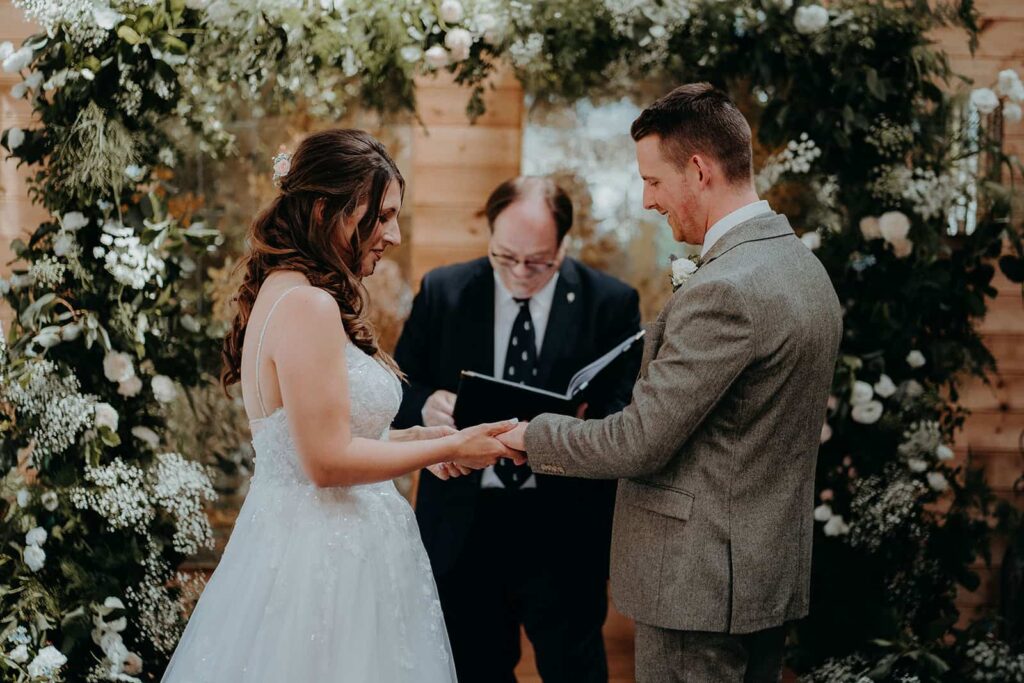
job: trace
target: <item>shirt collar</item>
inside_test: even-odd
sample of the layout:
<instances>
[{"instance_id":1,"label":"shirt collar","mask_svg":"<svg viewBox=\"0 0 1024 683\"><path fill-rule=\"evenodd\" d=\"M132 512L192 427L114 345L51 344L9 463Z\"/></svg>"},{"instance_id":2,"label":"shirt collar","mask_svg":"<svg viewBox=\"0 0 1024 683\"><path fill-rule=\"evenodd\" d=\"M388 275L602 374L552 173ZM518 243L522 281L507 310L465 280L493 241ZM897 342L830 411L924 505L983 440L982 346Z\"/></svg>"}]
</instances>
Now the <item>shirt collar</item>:
<instances>
[{"instance_id":1,"label":"shirt collar","mask_svg":"<svg viewBox=\"0 0 1024 683\"><path fill-rule=\"evenodd\" d=\"M540 307L538 310L550 310L554 297L556 285L560 275L557 271L550 281L538 292L531 299L531 304L535 304ZM515 304L514 298L504 285L497 271L494 271L495 290L498 303L510 303Z\"/></svg>"},{"instance_id":2,"label":"shirt collar","mask_svg":"<svg viewBox=\"0 0 1024 683\"><path fill-rule=\"evenodd\" d=\"M772 211L767 200L759 200L746 205L735 210L718 220L706 233L701 251L701 259L707 254L715 243L730 230L740 224L755 217Z\"/></svg>"}]
</instances>

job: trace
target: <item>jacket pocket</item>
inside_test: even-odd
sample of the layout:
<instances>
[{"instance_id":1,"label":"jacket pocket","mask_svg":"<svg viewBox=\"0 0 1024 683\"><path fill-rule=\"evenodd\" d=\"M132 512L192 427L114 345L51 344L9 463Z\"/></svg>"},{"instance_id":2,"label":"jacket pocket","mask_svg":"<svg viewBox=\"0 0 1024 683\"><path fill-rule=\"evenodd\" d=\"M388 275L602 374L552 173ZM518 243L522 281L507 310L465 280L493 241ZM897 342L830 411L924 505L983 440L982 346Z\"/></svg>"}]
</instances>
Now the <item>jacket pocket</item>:
<instances>
[{"instance_id":1,"label":"jacket pocket","mask_svg":"<svg viewBox=\"0 0 1024 683\"><path fill-rule=\"evenodd\" d=\"M694 501L694 495L682 489L668 485L648 481L628 480L623 480L618 488L617 497L620 502L651 511L664 516L684 521L689 519Z\"/></svg>"}]
</instances>

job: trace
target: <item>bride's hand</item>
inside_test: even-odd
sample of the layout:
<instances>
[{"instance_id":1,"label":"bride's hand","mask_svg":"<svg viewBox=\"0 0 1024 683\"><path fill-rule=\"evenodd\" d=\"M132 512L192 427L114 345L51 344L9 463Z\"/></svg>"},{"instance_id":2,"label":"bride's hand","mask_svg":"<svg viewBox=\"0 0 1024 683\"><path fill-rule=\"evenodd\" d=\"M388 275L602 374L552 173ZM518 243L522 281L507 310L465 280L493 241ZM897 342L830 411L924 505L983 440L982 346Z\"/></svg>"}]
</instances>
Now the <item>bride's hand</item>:
<instances>
[{"instance_id":1,"label":"bride's hand","mask_svg":"<svg viewBox=\"0 0 1024 683\"><path fill-rule=\"evenodd\" d=\"M446 438L452 439L454 446L450 461L463 468L480 469L493 465L501 458L511 459L518 465L526 461L523 453L507 447L495 437L512 429L519 423L516 419L493 423L487 423L467 428Z\"/></svg>"},{"instance_id":2,"label":"bride's hand","mask_svg":"<svg viewBox=\"0 0 1024 683\"><path fill-rule=\"evenodd\" d=\"M473 471L471 468L461 466L453 462L443 462L426 467L432 474L442 480L446 480L469 474Z\"/></svg>"}]
</instances>

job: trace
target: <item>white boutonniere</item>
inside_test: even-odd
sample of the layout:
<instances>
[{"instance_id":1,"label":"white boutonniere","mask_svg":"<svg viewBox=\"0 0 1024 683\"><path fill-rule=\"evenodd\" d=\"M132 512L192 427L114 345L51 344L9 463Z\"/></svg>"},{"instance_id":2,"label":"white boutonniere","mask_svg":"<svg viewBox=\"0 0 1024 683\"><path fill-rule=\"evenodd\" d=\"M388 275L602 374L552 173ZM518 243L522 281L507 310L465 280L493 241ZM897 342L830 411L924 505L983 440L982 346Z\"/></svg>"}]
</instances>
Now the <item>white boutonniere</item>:
<instances>
[{"instance_id":1,"label":"white boutonniere","mask_svg":"<svg viewBox=\"0 0 1024 683\"><path fill-rule=\"evenodd\" d=\"M670 255L671 269L671 274L670 279L673 291L674 292L691 278L698 269L697 261L694 257L680 258Z\"/></svg>"}]
</instances>

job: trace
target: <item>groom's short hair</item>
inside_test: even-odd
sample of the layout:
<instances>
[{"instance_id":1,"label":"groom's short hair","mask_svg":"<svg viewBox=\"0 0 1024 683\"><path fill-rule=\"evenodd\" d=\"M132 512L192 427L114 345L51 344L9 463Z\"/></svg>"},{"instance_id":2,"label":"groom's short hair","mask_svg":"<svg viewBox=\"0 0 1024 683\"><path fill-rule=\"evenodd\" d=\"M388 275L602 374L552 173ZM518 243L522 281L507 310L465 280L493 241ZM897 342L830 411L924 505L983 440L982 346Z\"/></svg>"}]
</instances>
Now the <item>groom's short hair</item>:
<instances>
[{"instance_id":1,"label":"groom's short hair","mask_svg":"<svg viewBox=\"0 0 1024 683\"><path fill-rule=\"evenodd\" d=\"M679 168L684 167L690 157L697 152L719 161L728 182L734 184L750 181L752 174L751 129L745 118L726 93L706 82L699 82L679 86L650 105L636 119L631 126L631 136L636 141L653 134L660 137L663 154Z\"/></svg>"}]
</instances>

